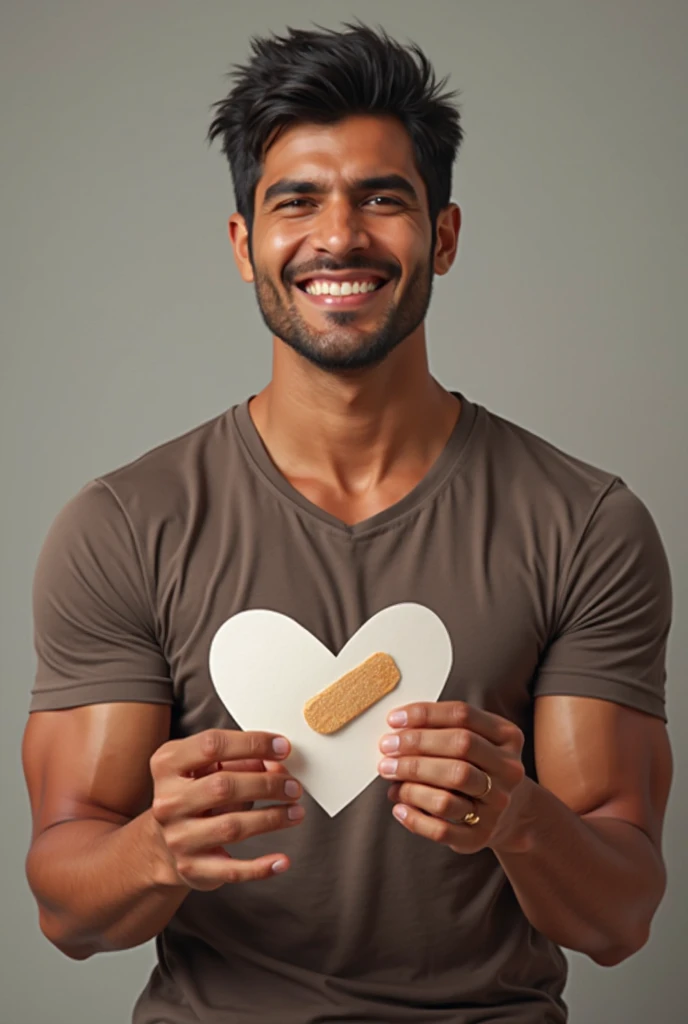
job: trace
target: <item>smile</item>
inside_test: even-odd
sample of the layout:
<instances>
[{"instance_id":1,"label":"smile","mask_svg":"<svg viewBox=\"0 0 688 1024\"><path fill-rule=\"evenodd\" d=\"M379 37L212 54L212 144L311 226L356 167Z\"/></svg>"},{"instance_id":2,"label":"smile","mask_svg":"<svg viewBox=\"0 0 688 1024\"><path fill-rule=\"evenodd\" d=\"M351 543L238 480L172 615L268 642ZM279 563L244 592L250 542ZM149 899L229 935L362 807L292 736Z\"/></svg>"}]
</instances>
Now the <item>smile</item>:
<instances>
[{"instance_id":1,"label":"smile","mask_svg":"<svg viewBox=\"0 0 688 1024\"><path fill-rule=\"evenodd\" d=\"M314 278L297 283L298 290L314 305L327 308L352 308L362 306L373 301L379 292L384 290L389 281L373 277L344 280L336 280L321 278Z\"/></svg>"}]
</instances>

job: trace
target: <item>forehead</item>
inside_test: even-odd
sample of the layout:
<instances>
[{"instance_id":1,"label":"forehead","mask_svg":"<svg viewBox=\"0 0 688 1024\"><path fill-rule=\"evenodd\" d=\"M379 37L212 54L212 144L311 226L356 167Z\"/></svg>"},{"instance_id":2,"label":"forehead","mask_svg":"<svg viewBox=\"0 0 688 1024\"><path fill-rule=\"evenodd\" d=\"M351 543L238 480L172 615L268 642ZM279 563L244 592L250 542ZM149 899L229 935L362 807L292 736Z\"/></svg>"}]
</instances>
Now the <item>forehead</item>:
<instances>
[{"instance_id":1,"label":"forehead","mask_svg":"<svg viewBox=\"0 0 688 1024\"><path fill-rule=\"evenodd\" d=\"M422 180L416 166L411 140L405 128L395 117L352 116L338 123L328 125L301 123L289 127L281 133L268 149L263 162L263 172L257 186L257 199L275 181L283 177L296 178L317 178L335 182L399 172L417 185L422 187Z\"/></svg>"}]
</instances>

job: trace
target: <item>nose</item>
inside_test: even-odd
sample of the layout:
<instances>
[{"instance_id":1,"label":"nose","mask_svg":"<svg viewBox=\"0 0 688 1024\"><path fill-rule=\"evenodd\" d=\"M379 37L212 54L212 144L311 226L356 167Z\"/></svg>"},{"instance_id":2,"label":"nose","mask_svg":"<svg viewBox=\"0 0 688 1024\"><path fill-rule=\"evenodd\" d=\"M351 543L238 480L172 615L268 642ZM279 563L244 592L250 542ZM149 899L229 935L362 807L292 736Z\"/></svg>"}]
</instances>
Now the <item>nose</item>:
<instances>
[{"instance_id":1,"label":"nose","mask_svg":"<svg viewBox=\"0 0 688 1024\"><path fill-rule=\"evenodd\" d=\"M368 249L370 245L370 238L363 225L362 211L347 199L333 197L323 206L314 223L310 240L314 250L322 253L326 252L338 257L346 256L351 251Z\"/></svg>"}]
</instances>

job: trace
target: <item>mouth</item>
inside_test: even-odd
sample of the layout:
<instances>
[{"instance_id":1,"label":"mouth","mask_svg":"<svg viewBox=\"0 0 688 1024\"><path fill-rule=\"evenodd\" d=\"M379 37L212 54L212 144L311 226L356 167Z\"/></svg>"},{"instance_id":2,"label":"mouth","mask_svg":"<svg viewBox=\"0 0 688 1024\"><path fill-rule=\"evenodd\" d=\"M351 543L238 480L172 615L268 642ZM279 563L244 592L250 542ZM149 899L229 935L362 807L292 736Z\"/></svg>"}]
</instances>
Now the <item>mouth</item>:
<instances>
[{"instance_id":1,"label":"mouth","mask_svg":"<svg viewBox=\"0 0 688 1024\"><path fill-rule=\"evenodd\" d=\"M315 276L295 282L296 287L312 305L322 308L350 309L369 305L377 299L380 293L391 283L391 279L386 279L376 275L359 275L344 278L320 277Z\"/></svg>"}]
</instances>

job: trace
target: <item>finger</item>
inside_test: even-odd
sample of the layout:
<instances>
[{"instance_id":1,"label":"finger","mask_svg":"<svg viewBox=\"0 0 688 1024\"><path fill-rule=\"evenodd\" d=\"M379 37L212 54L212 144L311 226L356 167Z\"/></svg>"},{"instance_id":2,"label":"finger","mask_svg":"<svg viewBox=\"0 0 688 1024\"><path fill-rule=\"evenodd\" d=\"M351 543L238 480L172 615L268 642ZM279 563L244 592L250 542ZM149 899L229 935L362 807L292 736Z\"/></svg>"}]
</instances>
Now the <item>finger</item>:
<instances>
[{"instance_id":1,"label":"finger","mask_svg":"<svg viewBox=\"0 0 688 1024\"><path fill-rule=\"evenodd\" d=\"M284 763L266 760L263 763L265 771L276 774L280 774L289 777L293 777Z\"/></svg>"},{"instance_id":2,"label":"finger","mask_svg":"<svg viewBox=\"0 0 688 1024\"><path fill-rule=\"evenodd\" d=\"M263 761L256 759L245 759L241 760L237 760L214 762L204 768L200 768L193 771L192 777L198 779L217 771L246 771L261 772L265 770Z\"/></svg>"},{"instance_id":3,"label":"finger","mask_svg":"<svg viewBox=\"0 0 688 1024\"><path fill-rule=\"evenodd\" d=\"M430 815L421 810L403 803L397 803L392 810L396 819L409 831L438 843L449 846L461 853L475 852L485 845L484 838L475 827L454 824L444 819Z\"/></svg>"},{"instance_id":4,"label":"finger","mask_svg":"<svg viewBox=\"0 0 688 1024\"><path fill-rule=\"evenodd\" d=\"M224 761L220 762L221 766L221 770L240 772L262 772L265 770L263 761L258 759L236 759L238 760Z\"/></svg>"},{"instance_id":5,"label":"finger","mask_svg":"<svg viewBox=\"0 0 688 1024\"><path fill-rule=\"evenodd\" d=\"M198 769L189 774L192 779L199 779L219 771L231 771L240 772L253 771L260 772L264 771L264 763L259 760L252 760L247 759L233 761L215 762L205 768ZM250 810L253 805L253 801L246 801L236 805L234 809L239 810ZM210 810L206 814L212 814L217 812Z\"/></svg>"},{"instance_id":6,"label":"finger","mask_svg":"<svg viewBox=\"0 0 688 1024\"><path fill-rule=\"evenodd\" d=\"M233 805L262 800L294 802L300 798L303 791L299 782L276 773L216 772L199 779L177 780L167 787L163 784L157 789L153 804L153 811L157 820L164 823L180 818L184 819L219 809L227 810Z\"/></svg>"},{"instance_id":7,"label":"finger","mask_svg":"<svg viewBox=\"0 0 688 1024\"><path fill-rule=\"evenodd\" d=\"M520 744L518 750L522 749L523 735L520 729L510 720L462 702L454 701L413 703L396 709L388 714L388 722L394 728L402 727L421 728L447 728L466 729L477 733L498 746ZM406 714L406 723L394 718L395 714Z\"/></svg>"},{"instance_id":8,"label":"finger","mask_svg":"<svg viewBox=\"0 0 688 1024\"><path fill-rule=\"evenodd\" d=\"M484 847L485 843L484 829L464 824L455 824L443 818L439 818L406 804L395 804L391 811L398 822L417 835L449 847L459 853L476 853Z\"/></svg>"},{"instance_id":9,"label":"finger","mask_svg":"<svg viewBox=\"0 0 688 1024\"><path fill-rule=\"evenodd\" d=\"M266 855L252 860L244 860L232 857L222 851L218 854L194 857L188 862L182 862L178 867L178 873L187 884L196 889L207 890L217 888L222 884L230 884L268 878L288 870L291 865L287 856L279 853Z\"/></svg>"},{"instance_id":10,"label":"finger","mask_svg":"<svg viewBox=\"0 0 688 1024\"><path fill-rule=\"evenodd\" d=\"M491 775L497 776L504 761L504 753L502 749L478 734L467 729L437 728L439 729L406 729L394 734L383 736L380 742L381 751L391 757L417 755L450 758L456 760L465 760Z\"/></svg>"},{"instance_id":11,"label":"finger","mask_svg":"<svg viewBox=\"0 0 688 1024\"><path fill-rule=\"evenodd\" d=\"M257 759L262 761L266 759L279 760L287 756L292 748L286 738L273 733L249 732L234 730L211 729L182 739L169 741L161 746L152 756L150 766L154 778L163 777L170 774L188 775L215 763L230 760Z\"/></svg>"},{"instance_id":12,"label":"finger","mask_svg":"<svg viewBox=\"0 0 688 1024\"><path fill-rule=\"evenodd\" d=\"M429 814L446 820L454 824L460 824L467 813L475 810L475 805L471 800L446 790L439 789L416 783L404 783L399 786L397 802L422 810Z\"/></svg>"},{"instance_id":13,"label":"finger","mask_svg":"<svg viewBox=\"0 0 688 1024\"><path fill-rule=\"evenodd\" d=\"M402 782L407 781L424 783L428 785L461 793L478 799L485 791L485 771L467 762L443 758L404 756L397 758L386 758L379 762L378 769L381 776L389 780Z\"/></svg>"},{"instance_id":14,"label":"finger","mask_svg":"<svg viewBox=\"0 0 688 1024\"><path fill-rule=\"evenodd\" d=\"M245 759L243 760L238 760L218 762L218 770L238 772L264 772L265 770L263 761L255 759ZM248 811L252 809L253 805L253 801L249 800L238 804L232 809ZM207 813L220 813L217 809Z\"/></svg>"},{"instance_id":15,"label":"finger","mask_svg":"<svg viewBox=\"0 0 688 1024\"><path fill-rule=\"evenodd\" d=\"M172 823L165 831L165 840L176 861L183 864L186 858L221 847L238 843L252 836L296 826L304 819L305 811L301 805L275 806L248 811L233 812L209 818L191 818Z\"/></svg>"},{"instance_id":16,"label":"finger","mask_svg":"<svg viewBox=\"0 0 688 1024\"><path fill-rule=\"evenodd\" d=\"M222 762L211 762L207 765L188 772L188 777L196 779L201 778L218 771L222 770Z\"/></svg>"},{"instance_id":17,"label":"finger","mask_svg":"<svg viewBox=\"0 0 688 1024\"><path fill-rule=\"evenodd\" d=\"M222 772L193 784L189 789L189 796L187 805L189 814L211 809L216 811L221 809L228 810L234 805L250 801L281 801L292 803L299 800L304 793L298 781L278 773L261 772L257 773L239 772L240 773Z\"/></svg>"}]
</instances>

